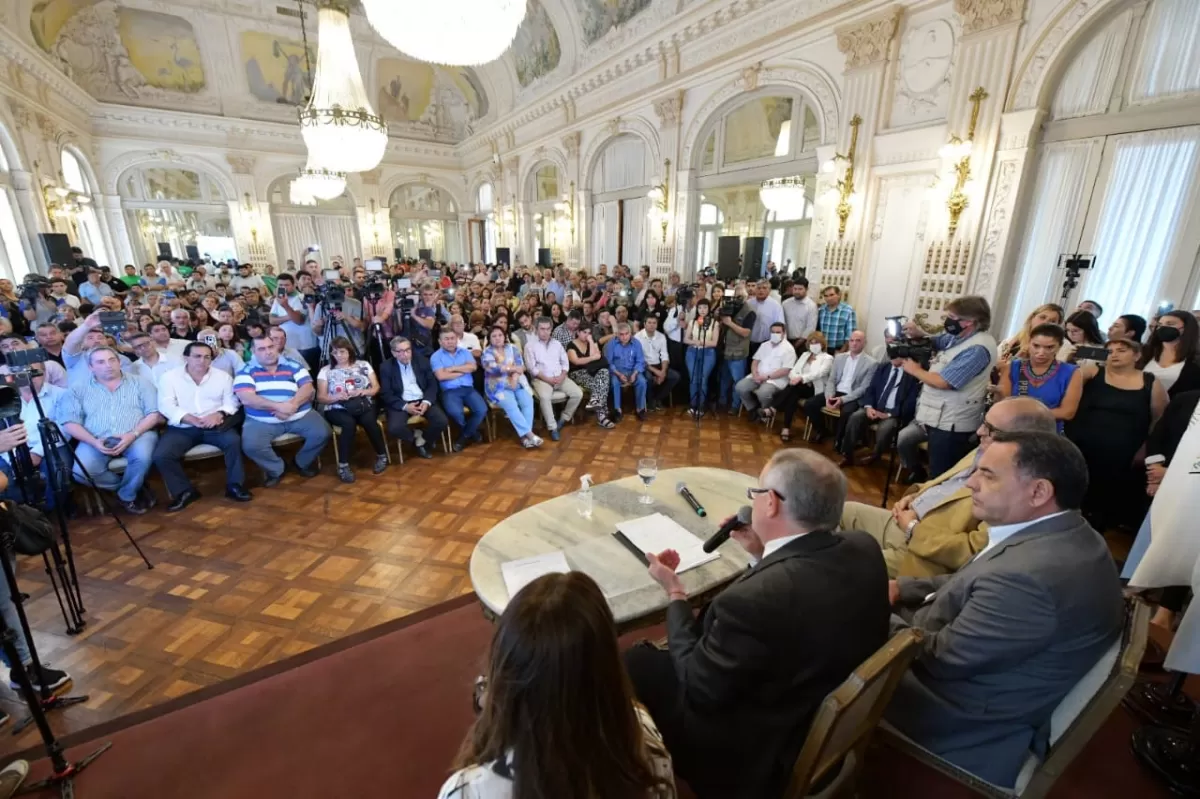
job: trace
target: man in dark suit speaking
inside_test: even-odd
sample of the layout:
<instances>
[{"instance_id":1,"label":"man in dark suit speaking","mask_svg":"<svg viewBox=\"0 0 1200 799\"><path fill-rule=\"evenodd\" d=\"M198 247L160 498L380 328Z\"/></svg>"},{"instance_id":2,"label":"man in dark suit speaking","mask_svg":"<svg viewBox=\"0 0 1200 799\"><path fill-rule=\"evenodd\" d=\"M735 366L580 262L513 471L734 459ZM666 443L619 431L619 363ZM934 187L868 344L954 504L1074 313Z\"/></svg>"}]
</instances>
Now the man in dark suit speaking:
<instances>
[{"instance_id":1,"label":"man in dark suit speaking","mask_svg":"<svg viewBox=\"0 0 1200 799\"><path fill-rule=\"evenodd\" d=\"M677 554L650 555L650 574L668 593L668 651L641 644L626 652L626 665L637 694L663 734L677 770L700 797L768 797L781 795L817 708L824 697L887 640L889 615L886 570L878 544L862 532L835 533L847 491L846 478L830 460L812 451L796 449L778 451L760 474L759 487L748 489L753 502L752 524L732 534L757 563L725 589L696 620L675 569Z\"/></svg>"},{"instance_id":2,"label":"man in dark suit speaking","mask_svg":"<svg viewBox=\"0 0 1200 799\"><path fill-rule=\"evenodd\" d=\"M1087 490L1087 466L1076 445L1053 432L996 432L969 480L975 516L989 525L989 544L956 573L927 579L901 578L889 588L902 616L925 633L921 652L900 684L884 717L903 734L950 762L995 785L1011 789L1029 755L1042 756L1047 748L1051 716L1056 706L1117 639L1123 624L1123 603L1117 572L1106 544L1077 511Z\"/></svg>"}]
</instances>

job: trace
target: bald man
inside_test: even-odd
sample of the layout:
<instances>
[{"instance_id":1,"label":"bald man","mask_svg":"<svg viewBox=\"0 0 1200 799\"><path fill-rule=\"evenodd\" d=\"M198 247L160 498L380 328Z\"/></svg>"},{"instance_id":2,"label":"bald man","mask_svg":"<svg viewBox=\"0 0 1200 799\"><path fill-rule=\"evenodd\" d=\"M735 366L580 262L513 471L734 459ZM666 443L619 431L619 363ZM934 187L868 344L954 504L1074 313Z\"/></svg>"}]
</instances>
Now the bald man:
<instances>
[{"instance_id":1,"label":"bald man","mask_svg":"<svg viewBox=\"0 0 1200 799\"><path fill-rule=\"evenodd\" d=\"M855 502L844 503L841 529L862 530L874 536L882 548L889 577L928 577L956 572L989 543L987 525L975 518L971 492L966 485L967 479L974 473L979 457L990 446L994 432L1057 432L1056 421L1047 407L1031 397L1014 397L995 403L978 429L979 446L948 471L923 484L914 485L889 511Z\"/></svg>"}]
</instances>

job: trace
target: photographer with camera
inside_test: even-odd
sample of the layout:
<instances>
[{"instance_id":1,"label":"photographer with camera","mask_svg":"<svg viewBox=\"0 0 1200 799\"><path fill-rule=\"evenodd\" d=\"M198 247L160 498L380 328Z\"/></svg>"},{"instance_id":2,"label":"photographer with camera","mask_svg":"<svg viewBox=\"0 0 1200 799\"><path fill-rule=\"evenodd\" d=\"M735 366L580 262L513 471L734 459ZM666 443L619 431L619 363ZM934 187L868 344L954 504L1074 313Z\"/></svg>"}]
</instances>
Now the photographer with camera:
<instances>
[{"instance_id":1,"label":"photographer with camera","mask_svg":"<svg viewBox=\"0 0 1200 799\"><path fill-rule=\"evenodd\" d=\"M271 325L280 327L286 334L288 346L293 348L300 353L309 369L314 372L318 369L320 353L317 339L309 322L316 299L310 304L306 295L312 290L311 276L304 272L299 272L299 281L290 274L281 274L278 279L277 297L270 310L269 321ZM300 290L296 291L298 281Z\"/></svg>"},{"instance_id":2,"label":"photographer with camera","mask_svg":"<svg viewBox=\"0 0 1200 799\"><path fill-rule=\"evenodd\" d=\"M312 330L319 337L324 334L327 321L333 324L336 334L346 336L353 343L356 353L361 356L365 351L365 333L367 326L363 316L364 311L362 303L350 295L341 285L340 279L328 281L323 297L316 307L312 317Z\"/></svg>"},{"instance_id":3,"label":"photographer with camera","mask_svg":"<svg viewBox=\"0 0 1200 799\"><path fill-rule=\"evenodd\" d=\"M38 426L41 416L38 411L38 401L47 419L61 425L72 416L73 398L67 389L51 384L46 378L46 363L33 362L24 367L2 367L6 382L15 388L19 405L17 414L9 418L9 426L0 431L0 470L8 477L9 485L0 497L32 505L41 502L43 497L25 496L12 468L10 451L22 445L28 446L31 464L39 470L45 489L44 499L47 508L54 508L55 496L48 469L51 461L45 458L44 444ZM63 446L57 462L64 467L72 462L71 452ZM56 484L61 487L69 483L69 474L56 475ZM23 344L17 349L26 349ZM36 391L37 401L33 400Z\"/></svg>"},{"instance_id":4,"label":"photographer with camera","mask_svg":"<svg viewBox=\"0 0 1200 799\"><path fill-rule=\"evenodd\" d=\"M71 388L90 382L92 375L87 356L92 349L103 346L107 346L108 334L101 326L102 311L94 311L79 326L68 335L62 346L62 354L68 377L68 383ZM121 367L127 369L131 362L125 355L119 355Z\"/></svg>"},{"instance_id":5,"label":"photographer with camera","mask_svg":"<svg viewBox=\"0 0 1200 799\"><path fill-rule=\"evenodd\" d=\"M51 284L47 279L35 274L28 274L21 286L19 305L22 315L26 322L25 328L29 331L33 331L37 325L52 322L59 312L57 302L51 295Z\"/></svg>"},{"instance_id":6,"label":"photographer with camera","mask_svg":"<svg viewBox=\"0 0 1200 799\"><path fill-rule=\"evenodd\" d=\"M997 358L997 343L989 333L991 310L985 298L977 296L964 296L951 301L946 307L943 334L932 338L933 357L927 369L911 357L905 360L902 369L922 383L914 422L900 432L897 443L903 465L912 472L916 471L916 450L922 440L928 440L929 467L933 475L941 474L954 465L970 448L970 439L980 424L987 409L985 404L991 373Z\"/></svg>"},{"instance_id":7,"label":"photographer with camera","mask_svg":"<svg viewBox=\"0 0 1200 799\"><path fill-rule=\"evenodd\" d=\"M758 323L758 314L754 306L747 301L748 291L744 285L740 284L734 288L732 297L713 296L712 303L720 303L717 311L720 326L725 328L724 350L724 363L721 368L717 401L718 405L728 407L730 415L736 415L741 406L741 397L734 387L746 377L748 360L751 350L751 336Z\"/></svg>"},{"instance_id":8,"label":"photographer with camera","mask_svg":"<svg viewBox=\"0 0 1200 799\"><path fill-rule=\"evenodd\" d=\"M429 359L433 355L435 337L441 328L450 324L450 316L441 298L441 292L433 281L421 284L419 297L408 313L405 328L406 337L410 339L419 354Z\"/></svg>"}]
</instances>

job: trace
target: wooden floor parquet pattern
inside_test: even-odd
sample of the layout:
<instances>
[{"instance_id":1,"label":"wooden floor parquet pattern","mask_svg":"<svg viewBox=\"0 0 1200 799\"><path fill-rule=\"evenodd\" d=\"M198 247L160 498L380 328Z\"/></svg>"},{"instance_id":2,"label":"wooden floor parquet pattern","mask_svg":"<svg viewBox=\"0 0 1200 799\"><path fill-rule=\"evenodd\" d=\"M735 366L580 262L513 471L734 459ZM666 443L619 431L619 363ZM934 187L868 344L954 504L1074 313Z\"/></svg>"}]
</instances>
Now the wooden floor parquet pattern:
<instances>
[{"instance_id":1,"label":"wooden floor parquet pattern","mask_svg":"<svg viewBox=\"0 0 1200 799\"><path fill-rule=\"evenodd\" d=\"M471 591L467 564L476 541L497 522L523 508L576 489L581 475L589 472L597 483L634 474L638 457L658 456L661 468L703 464L756 474L780 444L777 436L741 418L709 416L698 426L680 409L670 409L639 422L631 416L609 432L589 423L565 428L562 440L533 451L523 450L503 421L498 441L427 461L414 456L377 477L370 474L371 452L360 434L356 484L339 483L327 456L323 473L307 481L292 473L274 490L253 486L254 501L238 505L223 498L220 459L193 466L204 498L179 514L167 515L159 508L141 517L126 517L127 525L156 567L148 571L110 517L88 517L71 523L72 538L89 624L80 636L68 636L39 560L23 559L18 569L22 589L33 596L27 607L42 658L75 676L73 694L89 694L89 702L51 715L52 725L60 735L139 710ZM849 468L852 496L878 504L884 470ZM0 755L39 743L32 728L15 737L6 732L0 729ZM0 689L0 705L19 719L26 714L13 693Z\"/></svg>"}]
</instances>

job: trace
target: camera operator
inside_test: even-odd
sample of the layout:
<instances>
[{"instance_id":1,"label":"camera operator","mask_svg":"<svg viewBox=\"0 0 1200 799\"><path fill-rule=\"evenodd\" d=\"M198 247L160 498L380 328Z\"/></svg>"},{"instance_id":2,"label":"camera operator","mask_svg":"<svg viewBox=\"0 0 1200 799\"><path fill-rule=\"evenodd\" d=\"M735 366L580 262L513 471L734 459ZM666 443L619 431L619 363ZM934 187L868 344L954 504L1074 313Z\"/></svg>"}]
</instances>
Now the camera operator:
<instances>
[{"instance_id":1,"label":"camera operator","mask_svg":"<svg viewBox=\"0 0 1200 799\"><path fill-rule=\"evenodd\" d=\"M52 322L58 313L58 305L56 301L51 295L51 285L49 281L36 275L28 275L21 287L19 307L26 322L26 330L33 331L39 325Z\"/></svg>"},{"instance_id":2,"label":"camera operator","mask_svg":"<svg viewBox=\"0 0 1200 799\"><path fill-rule=\"evenodd\" d=\"M721 297L713 297L712 304L720 303L717 310L721 327L725 327L725 337L723 351L724 363L721 368L717 404L727 406L731 415L735 415L741 406L741 397L734 388L747 374L747 361L752 346L751 335L757 325L758 315L756 308L748 300L748 291L742 283L734 289L734 294L730 302Z\"/></svg>"},{"instance_id":3,"label":"camera operator","mask_svg":"<svg viewBox=\"0 0 1200 799\"><path fill-rule=\"evenodd\" d=\"M450 324L450 316L445 306L441 301L441 293L436 283L429 281L421 285L419 299L410 314L407 326L407 335L419 354L426 358L430 358L434 350L434 337L441 328Z\"/></svg>"},{"instance_id":4,"label":"camera operator","mask_svg":"<svg viewBox=\"0 0 1200 799\"><path fill-rule=\"evenodd\" d=\"M32 504L40 501L42 497L25 497L15 479L9 452L20 444L27 444L33 466L37 467L46 486L45 501L48 508L54 507L54 498L42 439L38 427L40 416L32 394L36 391L46 418L60 425L71 418L72 397L67 389L52 384L46 380L45 363L31 363L29 367L29 385L16 388L20 403L19 415L11 422L12 426L0 431L0 470L8 477L9 485L0 497ZM58 458L59 464L68 469L72 459L70 451L64 447ZM59 486L67 485L70 476L59 474L57 478ZM11 374L10 367L0 367L5 374Z\"/></svg>"},{"instance_id":5,"label":"camera operator","mask_svg":"<svg viewBox=\"0 0 1200 799\"><path fill-rule=\"evenodd\" d=\"M301 291L296 292L297 280L291 274L281 274L278 279L277 297L270 311L269 321L272 326L278 326L285 332L288 346L298 351L310 369L315 373L319 364L320 351L317 339L309 323L315 303L307 304L305 295L312 290L311 276L304 272L300 272L299 287Z\"/></svg>"},{"instance_id":6,"label":"camera operator","mask_svg":"<svg viewBox=\"0 0 1200 799\"><path fill-rule=\"evenodd\" d=\"M932 338L934 355L927 369L911 358L904 361L902 369L923 384L918 398L915 421L900 432L897 444L903 463L911 467L914 462L913 453L922 440L928 440L929 469L932 475L939 475L949 469L970 450L970 438L982 422L986 410L985 399L992 369L997 360L997 343L989 333L991 315L989 303L980 296L964 296L951 301L946 308L943 334Z\"/></svg>"},{"instance_id":7,"label":"camera operator","mask_svg":"<svg viewBox=\"0 0 1200 799\"><path fill-rule=\"evenodd\" d=\"M363 316L363 305L347 291L340 303L322 302L318 304L312 316L312 330L318 337L323 334L327 317L333 319L341 328L340 333L348 336L360 357L364 352L366 323ZM333 281L328 285L341 287L341 280ZM326 305L330 305L327 313Z\"/></svg>"}]
</instances>

